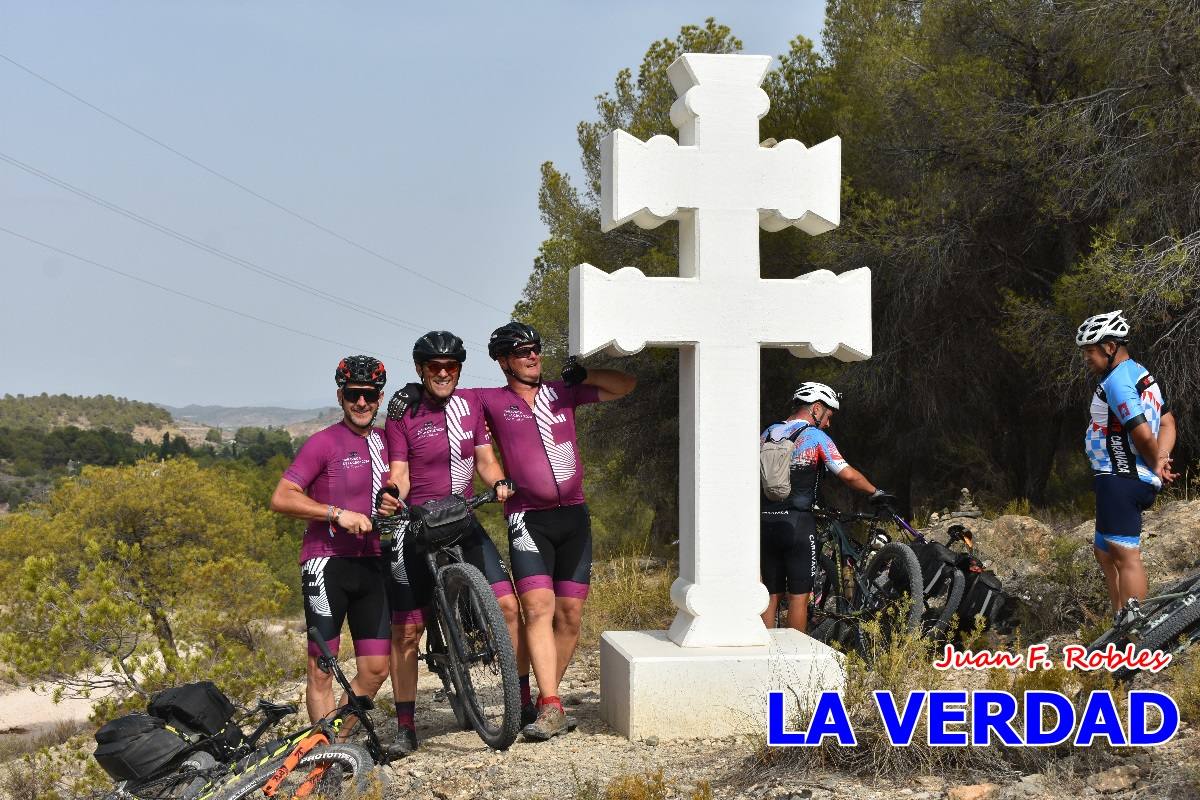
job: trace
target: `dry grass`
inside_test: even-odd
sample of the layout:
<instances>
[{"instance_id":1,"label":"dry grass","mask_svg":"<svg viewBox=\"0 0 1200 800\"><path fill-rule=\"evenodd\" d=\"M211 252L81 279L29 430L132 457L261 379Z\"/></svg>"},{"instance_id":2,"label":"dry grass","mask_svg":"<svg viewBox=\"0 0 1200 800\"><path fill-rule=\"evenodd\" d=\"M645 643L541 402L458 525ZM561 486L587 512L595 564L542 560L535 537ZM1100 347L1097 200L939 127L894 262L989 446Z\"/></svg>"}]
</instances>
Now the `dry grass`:
<instances>
[{"instance_id":1,"label":"dry grass","mask_svg":"<svg viewBox=\"0 0 1200 800\"><path fill-rule=\"evenodd\" d=\"M43 729L31 731L13 730L0 733L0 762L7 762L28 754L33 753L45 747L52 747L63 743L86 728L92 727L89 723L67 720L62 720Z\"/></svg>"},{"instance_id":2,"label":"dry grass","mask_svg":"<svg viewBox=\"0 0 1200 800\"><path fill-rule=\"evenodd\" d=\"M661 769L653 772L614 776L603 788L597 780L580 781L572 769L575 786L575 792L572 800L667 800L671 797L680 796L693 800L713 800L712 787L705 781L698 782L686 795L676 795L674 783L665 778Z\"/></svg>"},{"instance_id":3,"label":"dry grass","mask_svg":"<svg viewBox=\"0 0 1200 800\"><path fill-rule=\"evenodd\" d=\"M676 574L669 564L647 557L644 551L635 549L608 561L596 564L593 574L591 587L583 619L581 647L596 647L601 633L607 630L662 630L668 627L676 611L670 600L670 587Z\"/></svg>"}]
</instances>

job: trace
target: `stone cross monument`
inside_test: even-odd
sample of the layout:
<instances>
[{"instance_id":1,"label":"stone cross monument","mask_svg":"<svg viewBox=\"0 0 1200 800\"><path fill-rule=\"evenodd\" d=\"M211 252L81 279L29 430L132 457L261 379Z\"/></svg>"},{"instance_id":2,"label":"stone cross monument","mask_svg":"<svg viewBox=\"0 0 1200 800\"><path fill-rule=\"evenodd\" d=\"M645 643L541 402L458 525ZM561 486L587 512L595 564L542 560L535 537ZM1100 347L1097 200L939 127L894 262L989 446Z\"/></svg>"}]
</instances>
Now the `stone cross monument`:
<instances>
[{"instance_id":1,"label":"stone cross monument","mask_svg":"<svg viewBox=\"0 0 1200 800\"><path fill-rule=\"evenodd\" d=\"M760 617L768 596L758 577L759 510L758 465L760 347L787 347L797 356L834 356L843 360L866 359L871 353L870 272L863 268L840 276L821 270L785 281L760 278L758 230L778 231L793 225L814 236L837 227L840 216L840 139L833 138L811 148L791 139L769 147L760 145L758 123L770 104L760 85L772 60L766 56L685 54L667 71L678 98L670 110L680 141L660 135L643 142L618 129L602 141L602 228L605 232L629 221L648 229L678 219L680 243L679 278L648 278L636 268L624 268L609 274L585 264L572 269L570 284L570 350L583 356L605 349L631 355L648 345L680 348L680 574L670 593L678 612L668 634L675 651L660 637L641 643L658 655L688 657L690 648L735 648L732 658L745 661L751 649L772 643ZM638 646L604 635L633 664ZM608 709L609 721L631 736L636 725ZM791 631L789 642L812 655L812 641Z\"/></svg>"}]
</instances>

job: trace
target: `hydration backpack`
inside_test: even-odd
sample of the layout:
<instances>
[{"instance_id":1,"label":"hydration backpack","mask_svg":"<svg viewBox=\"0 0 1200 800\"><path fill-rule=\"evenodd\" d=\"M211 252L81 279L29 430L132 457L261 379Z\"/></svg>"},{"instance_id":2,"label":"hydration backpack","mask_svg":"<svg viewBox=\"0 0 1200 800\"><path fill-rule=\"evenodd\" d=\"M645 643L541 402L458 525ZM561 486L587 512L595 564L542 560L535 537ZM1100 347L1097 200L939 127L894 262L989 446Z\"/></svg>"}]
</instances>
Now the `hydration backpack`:
<instances>
[{"instance_id":1,"label":"hydration backpack","mask_svg":"<svg viewBox=\"0 0 1200 800\"><path fill-rule=\"evenodd\" d=\"M786 500L791 494L790 466L796 439L809 425L805 423L790 435L775 442L769 438L760 444L760 481L763 494L768 500L776 502Z\"/></svg>"}]
</instances>

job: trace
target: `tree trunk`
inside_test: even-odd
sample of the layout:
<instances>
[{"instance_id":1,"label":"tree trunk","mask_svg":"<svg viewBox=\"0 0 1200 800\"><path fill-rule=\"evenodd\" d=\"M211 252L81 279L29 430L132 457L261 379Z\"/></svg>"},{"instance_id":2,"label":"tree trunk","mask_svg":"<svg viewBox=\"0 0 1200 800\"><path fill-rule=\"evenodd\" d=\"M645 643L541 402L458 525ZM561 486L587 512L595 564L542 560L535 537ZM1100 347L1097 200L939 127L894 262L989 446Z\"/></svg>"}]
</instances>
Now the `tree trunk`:
<instances>
[{"instance_id":1,"label":"tree trunk","mask_svg":"<svg viewBox=\"0 0 1200 800\"><path fill-rule=\"evenodd\" d=\"M155 634L159 642L160 649L173 655L178 655L176 644L170 624L161 606L153 605L148 609L153 625Z\"/></svg>"}]
</instances>

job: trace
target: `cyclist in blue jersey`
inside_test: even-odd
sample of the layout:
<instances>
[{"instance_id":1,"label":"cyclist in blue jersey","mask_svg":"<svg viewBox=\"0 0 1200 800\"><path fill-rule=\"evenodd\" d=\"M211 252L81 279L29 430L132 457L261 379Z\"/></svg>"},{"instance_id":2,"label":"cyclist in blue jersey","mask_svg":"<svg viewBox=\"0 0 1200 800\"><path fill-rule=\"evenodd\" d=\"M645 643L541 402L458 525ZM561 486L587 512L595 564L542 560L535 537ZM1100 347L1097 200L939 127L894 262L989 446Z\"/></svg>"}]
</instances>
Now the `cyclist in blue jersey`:
<instances>
[{"instance_id":1,"label":"cyclist in blue jersey","mask_svg":"<svg viewBox=\"0 0 1200 800\"><path fill-rule=\"evenodd\" d=\"M804 632L807 626L807 608L816 569L816 525L812 511L823 472L828 470L852 488L871 495L873 502L889 502L893 497L879 489L843 459L836 445L825 431L840 407L841 395L823 383L805 382L798 387L792 398L792 413L784 422L774 423L762 433L761 442L793 438L795 444L790 468L791 494L783 501L771 501L764 495L761 499L760 562L761 578L769 593L769 604L761 617L768 628L773 626L779 603L784 591L789 595L788 626Z\"/></svg>"},{"instance_id":2,"label":"cyclist in blue jersey","mask_svg":"<svg viewBox=\"0 0 1200 800\"><path fill-rule=\"evenodd\" d=\"M1175 419L1156 380L1147 369L1130 357L1127 347L1130 326L1120 310L1088 317L1077 329L1076 343L1089 370L1100 379L1090 404L1090 418L1084 441L1085 451L1093 467L1096 499L1095 556L1103 571L1114 613L1120 616L1128 601L1146 598L1147 581L1139 547L1143 511L1151 505L1161 487L1175 479L1170 454L1176 439Z\"/></svg>"}]
</instances>

